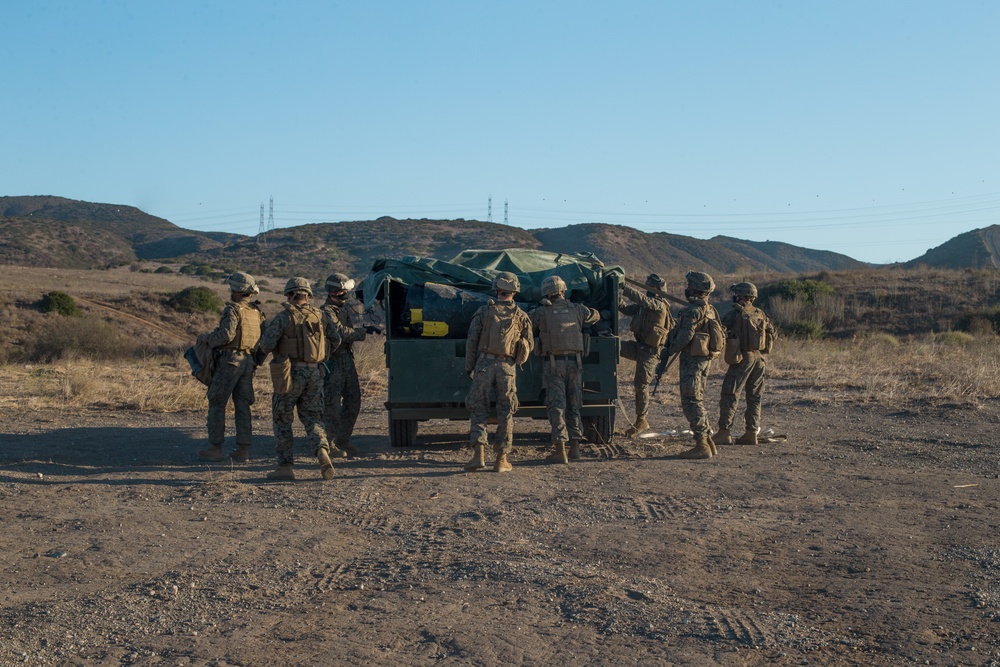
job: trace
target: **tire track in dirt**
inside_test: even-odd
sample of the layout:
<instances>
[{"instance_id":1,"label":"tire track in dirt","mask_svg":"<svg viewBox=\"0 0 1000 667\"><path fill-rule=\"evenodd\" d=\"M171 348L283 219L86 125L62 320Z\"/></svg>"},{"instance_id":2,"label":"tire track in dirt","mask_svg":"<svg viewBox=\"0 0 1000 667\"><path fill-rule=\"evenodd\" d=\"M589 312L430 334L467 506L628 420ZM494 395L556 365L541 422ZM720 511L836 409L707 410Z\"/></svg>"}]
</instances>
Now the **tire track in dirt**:
<instances>
[{"instance_id":1,"label":"tire track in dirt","mask_svg":"<svg viewBox=\"0 0 1000 667\"><path fill-rule=\"evenodd\" d=\"M148 320L137 316L114 307L108 304L91 299L77 296L77 300L107 312L109 312L124 318L141 323L146 326L166 335L179 342L187 344L191 344L190 336L179 331L168 328L159 323Z\"/></svg>"}]
</instances>

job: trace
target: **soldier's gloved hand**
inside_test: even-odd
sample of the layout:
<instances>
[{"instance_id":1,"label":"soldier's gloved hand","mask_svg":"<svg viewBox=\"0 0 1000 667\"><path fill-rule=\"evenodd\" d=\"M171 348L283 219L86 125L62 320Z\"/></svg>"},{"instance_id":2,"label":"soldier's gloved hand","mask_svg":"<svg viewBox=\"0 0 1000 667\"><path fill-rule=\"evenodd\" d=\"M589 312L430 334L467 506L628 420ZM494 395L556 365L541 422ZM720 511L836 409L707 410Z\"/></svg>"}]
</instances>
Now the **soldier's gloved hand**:
<instances>
[{"instance_id":1,"label":"soldier's gloved hand","mask_svg":"<svg viewBox=\"0 0 1000 667\"><path fill-rule=\"evenodd\" d=\"M373 325L368 325L370 326L365 326L365 330L366 334L372 335L376 335L376 334L380 335L384 332L378 327Z\"/></svg>"},{"instance_id":2,"label":"soldier's gloved hand","mask_svg":"<svg viewBox=\"0 0 1000 667\"><path fill-rule=\"evenodd\" d=\"M258 367L262 365L266 359L268 353L265 353L260 350L256 350L252 353L254 364Z\"/></svg>"},{"instance_id":3,"label":"soldier's gloved hand","mask_svg":"<svg viewBox=\"0 0 1000 667\"><path fill-rule=\"evenodd\" d=\"M467 372L471 380L472 377L473 379L474 374L474 370L469 370Z\"/></svg>"}]
</instances>

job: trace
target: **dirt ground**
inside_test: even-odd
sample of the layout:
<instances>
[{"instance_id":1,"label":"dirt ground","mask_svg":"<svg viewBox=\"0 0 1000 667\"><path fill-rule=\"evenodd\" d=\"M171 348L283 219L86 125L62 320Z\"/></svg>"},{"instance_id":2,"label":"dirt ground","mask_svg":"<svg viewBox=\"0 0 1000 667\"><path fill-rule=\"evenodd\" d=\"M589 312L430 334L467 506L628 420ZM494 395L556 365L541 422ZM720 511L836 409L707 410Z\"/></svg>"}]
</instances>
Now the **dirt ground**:
<instances>
[{"instance_id":1,"label":"dirt ground","mask_svg":"<svg viewBox=\"0 0 1000 667\"><path fill-rule=\"evenodd\" d=\"M335 480L323 483L301 440L297 482L266 482L273 447L267 405L255 405L254 459L249 465L205 464L194 455L203 444L204 415L85 411L9 411L0 428L0 509L3 513L0 664L57 665L549 665L1000 665L999 403L902 409L858 405L848 395L828 395L803 378L770 383L763 428L790 435L787 443L725 447L715 460L690 463L673 457L690 444L684 436L625 441L586 450L584 460L567 465L542 464L543 422L519 420L513 474L464 473L466 424L439 421L422 425L418 448L391 450L380 395L367 397L355 440L365 456L337 464ZM663 430L685 428L676 402L654 405L652 423ZM713 415L721 376L717 368L709 384Z\"/></svg>"}]
</instances>

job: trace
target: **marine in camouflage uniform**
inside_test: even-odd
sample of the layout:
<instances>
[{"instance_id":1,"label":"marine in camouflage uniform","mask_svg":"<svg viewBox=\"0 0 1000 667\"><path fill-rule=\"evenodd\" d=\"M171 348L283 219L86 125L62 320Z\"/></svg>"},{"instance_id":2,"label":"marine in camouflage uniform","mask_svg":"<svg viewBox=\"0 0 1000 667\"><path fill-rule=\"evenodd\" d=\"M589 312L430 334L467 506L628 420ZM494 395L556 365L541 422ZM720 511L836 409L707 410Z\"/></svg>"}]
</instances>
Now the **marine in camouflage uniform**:
<instances>
[{"instance_id":1,"label":"marine in camouflage uniform","mask_svg":"<svg viewBox=\"0 0 1000 667\"><path fill-rule=\"evenodd\" d=\"M626 283L622 285L622 295L632 303L619 303L619 310L624 314L631 317L630 329L633 333L635 340L621 342L621 357L635 361L634 386L636 418L634 424L624 433L628 438L648 430L649 385L655 376L655 371L664 343L673 323L668 303L649 290L644 294ZM649 274L645 284L660 290L665 287L665 281L656 274Z\"/></svg>"},{"instance_id":2,"label":"marine in camouflage uniform","mask_svg":"<svg viewBox=\"0 0 1000 667\"><path fill-rule=\"evenodd\" d=\"M566 284L559 276L548 276L542 281L541 292L545 297L531 314L532 325L539 331L539 347L535 350L543 359L542 379L545 390L545 402L551 427L551 437L555 451L545 458L547 462L568 463L568 458L580 459L580 441L583 436L581 410L583 401L582 356L585 350L583 328L598 321L601 317L598 311L565 299ZM569 454L565 447L569 443Z\"/></svg>"},{"instance_id":3,"label":"marine in camouflage uniform","mask_svg":"<svg viewBox=\"0 0 1000 667\"><path fill-rule=\"evenodd\" d=\"M471 321L466 344L466 371L472 375L472 382L466 398L466 405L470 413L470 441L474 451L473 458L464 468L471 471L485 469L484 451L488 440L487 426L490 413L491 390L495 394L497 425L493 446L496 457L495 472L509 472L512 468L507 458L513 447L513 417L519 406L516 385L516 365L525 362L533 346L531 335L531 323L526 313L517 306L513 299L520 286L516 274L502 271L492 282L498 299L477 310Z\"/></svg>"},{"instance_id":4,"label":"marine in camouflage uniform","mask_svg":"<svg viewBox=\"0 0 1000 667\"><path fill-rule=\"evenodd\" d=\"M246 273L236 272L225 279L231 289L231 300L225 305L219 325L211 332L198 338L214 351L215 368L207 394L209 404L207 418L208 448L198 452L199 456L210 461L221 461L226 458L222 450L224 440L227 404L232 397L235 415L236 449L228 455L233 461L244 462L249 461L249 451L252 441L251 407L254 402L253 376L256 366L251 354L262 333L265 318L258 301L249 301L259 290L253 277Z\"/></svg>"},{"instance_id":5,"label":"marine in camouflage uniform","mask_svg":"<svg viewBox=\"0 0 1000 667\"><path fill-rule=\"evenodd\" d=\"M713 356L703 356L700 351L692 348L696 335L702 336L707 319L712 318L718 319L718 312L708 303L708 299L715 287L714 280L706 273L691 271L686 274L687 285L684 296L690 304L678 313L676 325L671 332L661 356L661 363L679 353L679 382L682 410L690 425L696 443L694 447L680 454L681 458L697 459L710 458L714 453L707 413L704 406L704 395Z\"/></svg>"},{"instance_id":6,"label":"marine in camouflage uniform","mask_svg":"<svg viewBox=\"0 0 1000 667\"><path fill-rule=\"evenodd\" d=\"M284 307L267 325L258 344L255 355L259 361L273 350L275 354L271 364L272 378L275 382L275 391L272 400L273 429L276 442L277 468L267 475L269 479L288 480L295 479L292 467L294 463L292 422L297 409L299 419L306 431L309 444L320 465L322 477L327 480L333 478L333 468L329 453L329 445L322 428L323 400L323 363L328 351L327 345L335 347L340 345L340 328L329 316L309 304L312 291L308 279L296 277L288 281L285 288L287 302ZM280 378L285 364L290 365L290 385L285 392Z\"/></svg>"},{"instance_id":7,"label":"marine in camouflage uniform","mask_svg":"<svg viewBox=\"0 0 1000 667\"><path fill-rule=\"evenodd\" d=\"M715 445L732 444L731 429L741 393L746 393L745 433L735 440L736 444L756 445L760 425L762 396L764 389L766 369L765 355L770 352L775 336L775 329L764 312L753 305L757 295L757 287L749 282L733 284L730 289L733 294L734 307L721 319L727 333L726 362L730 362L730 346L738 347L739 361L729 365L722 385L718 431L713 438Z\"/></svg>"},{"instance_id":8,"label":"marine in camouflage uniform","mask_svg":"<svg viewBox=\"0 0 1000 667\"><path fill-rule=\"evenodd\" d=\"M347 302L349 292L355 285L354 281L343 273L334 273L326 280L327 298L321 310L340 326L341 340L339 346L332 347L326 365L328 373L323 385L323 421L330 446L330 454L333 458L359 455L359 451L349 442L361 408L361 393L359 379L354 359L353 344L365 340L366 331L379 331L373 327L354 327Z\"/></svg>"}]
</instances>

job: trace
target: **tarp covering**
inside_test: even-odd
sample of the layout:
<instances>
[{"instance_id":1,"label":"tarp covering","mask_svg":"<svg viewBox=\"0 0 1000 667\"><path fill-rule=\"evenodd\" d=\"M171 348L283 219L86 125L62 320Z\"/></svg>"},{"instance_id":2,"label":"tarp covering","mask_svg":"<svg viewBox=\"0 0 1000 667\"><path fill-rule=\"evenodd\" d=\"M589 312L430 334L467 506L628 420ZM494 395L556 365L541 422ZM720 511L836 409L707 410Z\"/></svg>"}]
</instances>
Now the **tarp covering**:
<instances>
[{"instance_id":1,"label":"tarp covering","mask_svg":"<svg viewBox=\"0 0 1000 667\"><path fill-rule=\"evenodd\" d=\"M567 298L597 308L607 307L604 278L611 273L623 277L625 272L619 267L606 267L591 253L563 254L530 249L515 248L502 250L465 250L450 261L409 256L398 259L379 259L374 262L371 272L360 287L366 310L383 297L381 290L386 280L408 285L431 283L445 284L476 292L491 293L493 280L497 273L507 271L515 273L519 279L522 290L514 297L518 302L537 303L541 298L540 285L548 275L559 275L567 284ZM616 295L611 302L617 304Z\"/></svg>"}]
</instances>

